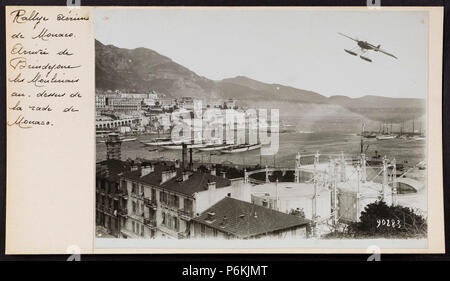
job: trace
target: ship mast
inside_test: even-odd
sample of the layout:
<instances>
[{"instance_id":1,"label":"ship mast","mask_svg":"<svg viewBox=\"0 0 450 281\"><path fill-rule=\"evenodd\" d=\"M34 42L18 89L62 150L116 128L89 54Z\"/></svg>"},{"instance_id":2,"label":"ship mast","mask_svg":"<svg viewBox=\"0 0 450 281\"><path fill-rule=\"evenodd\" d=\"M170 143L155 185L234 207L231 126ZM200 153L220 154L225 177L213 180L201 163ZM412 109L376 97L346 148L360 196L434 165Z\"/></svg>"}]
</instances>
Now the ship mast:
<instances>
[{"instance_id":1,"label":"ship mast","mask_svg":"<svg viewBox=\"0 0 450 281\"><path fill-rule=\"evenodd\" d=\"M364 147L363 140L365 125L363 121L362 123L362 129L361 133L360 146L360 152L362 155L363 151L363 145Z\"/></svg>"}]
</instances>

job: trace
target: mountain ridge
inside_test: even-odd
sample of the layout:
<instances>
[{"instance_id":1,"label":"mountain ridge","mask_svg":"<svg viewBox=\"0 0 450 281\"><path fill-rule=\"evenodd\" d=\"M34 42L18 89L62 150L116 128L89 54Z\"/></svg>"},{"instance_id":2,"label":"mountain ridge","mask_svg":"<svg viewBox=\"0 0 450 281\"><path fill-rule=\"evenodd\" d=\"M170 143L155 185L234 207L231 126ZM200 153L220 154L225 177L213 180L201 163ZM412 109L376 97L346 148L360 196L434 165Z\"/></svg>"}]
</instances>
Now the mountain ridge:
<instances>
[{"instance_id":1,"label":"mountain ridge","mask_svg":"<svg viewBox=\"0 0 450 281\"><path fill-rule=\"evenodd\" d=\"M313 91L304 90L276 83L267 83L258 81L242 75L215 81L199 75L169 58L160 54L153 50L142 47L131 49L120 48L110 44L106 45L95 39L95 50L96 88L106 90L121 90L127 92L133 92L154 90L173 98L178 98L184 96L190 96L196 98L231 98L248 101L277 101L301 103L328 104L342 106L352 111L374 118L371 114L381 115L375 111L380 110L385 113L393 112L398 109L405 112L411 109L424 113L425 99L407 98L397 98L372 95L366 95L355 99L344 95L335 95L327 97ZM378 115L377 119L383 117Z\"/></svg>"}]
</instances>

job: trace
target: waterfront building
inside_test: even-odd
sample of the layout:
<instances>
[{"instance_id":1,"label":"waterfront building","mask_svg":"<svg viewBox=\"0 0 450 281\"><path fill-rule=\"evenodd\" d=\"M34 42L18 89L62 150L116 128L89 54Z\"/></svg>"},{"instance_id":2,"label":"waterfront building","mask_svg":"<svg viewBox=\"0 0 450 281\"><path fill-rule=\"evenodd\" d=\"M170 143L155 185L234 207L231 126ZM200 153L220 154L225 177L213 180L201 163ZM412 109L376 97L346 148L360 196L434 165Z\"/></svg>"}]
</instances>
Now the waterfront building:
<instances>
[{"instance_id":1,"label":"waterfront building","mask_svg":"<svg viewBox=\"0 0 450 281\"><path fill-rule=\"evenodd\" d=\"M131 98L127 97L119 97L115 98L111 98L110 100L110 104L109 105L110 109L116 112L127 112L140 111L142 108L142 100L140 99Z\"/></svg>"},{"instance_id":2,"label":"waterfront building","mask_svg":"<svg viewBox=\"0 0 450 281\"><path fill-rule=\"evenodd\" d=\"M100 110L105 109L107 105L106 102L106 96L104 95L96 95L95 98L95 102L96 110Z\"/></svg>"}]
</instances>

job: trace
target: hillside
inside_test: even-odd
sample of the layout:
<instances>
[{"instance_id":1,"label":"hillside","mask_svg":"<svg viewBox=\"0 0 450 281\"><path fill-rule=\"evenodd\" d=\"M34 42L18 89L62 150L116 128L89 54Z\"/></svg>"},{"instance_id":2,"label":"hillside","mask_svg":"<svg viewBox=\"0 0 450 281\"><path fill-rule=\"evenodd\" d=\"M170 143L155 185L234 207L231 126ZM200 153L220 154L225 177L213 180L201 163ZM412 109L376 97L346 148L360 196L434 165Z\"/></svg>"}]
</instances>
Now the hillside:
<instances>
[{"instance_id":1,"label":"hillside","mask_svg":"<svg viewBox=\"0 0 450 281\"><path fill-rule=\"evenodd\" d=\"M421 99L403 99L369 95L358 98L350 98L343 95L339 96L326 97L314 92L277 84L264 83L242 76L215 81L198 75L187 68L152 50L144 48L129 49L119 48L112 45L105 45L96 40L95 44L96 58L96 88L106 90L122 90L126 92L145 92L153 90L174 98L185 96L190 96L198 98L235 98L246 104L264 101L269 105L274 101L307 104L326 104L342 106L348 110L373 120L382 121L398 122L417 117L424 114L425 101Z\"/></svg>"}]
</instances>

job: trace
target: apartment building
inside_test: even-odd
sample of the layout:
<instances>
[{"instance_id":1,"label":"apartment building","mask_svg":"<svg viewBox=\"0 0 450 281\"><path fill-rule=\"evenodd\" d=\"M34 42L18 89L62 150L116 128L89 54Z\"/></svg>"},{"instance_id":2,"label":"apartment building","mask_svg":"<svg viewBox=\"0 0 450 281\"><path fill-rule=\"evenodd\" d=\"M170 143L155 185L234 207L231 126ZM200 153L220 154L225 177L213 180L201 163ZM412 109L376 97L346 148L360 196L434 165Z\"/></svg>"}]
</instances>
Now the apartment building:
<instances>
[{"instance_id":1,"label":"apartment building","mask_svg":"<svg viewBox=\"0 0 450 281\"><path fill-rule=\"evenodd\" d=\"M182 163L165 161L142 161L140 166L132 167L132 171L122 174L121 183L123 190L127 190L128 197L127 204L127 221L122 225L121 232L123 238L175 238L179 239L191 237L191 220L209 207L225 197L235 197L250 201L250 186L245 185L241 179L235 180L230 180L215 174L215 170L210 171L190 170L184 169Z\"/></svg>"},{"instance_id":2,"label":"apartment building","mask_svg":"<svg viewBox=\"0 0 450 281\"><path fill-rule=\"evenodd\" d=\"M127 198L126 192L120 188L120 174L127 171L130 171L131 166L129 162L128 162L113 158L97 163L96 170L96 225L103 228L103 232L107 233L115 237L120 237L120 230L123 224L126 220L127 212L126 206Z\"/></svg>"}]
</instances>

